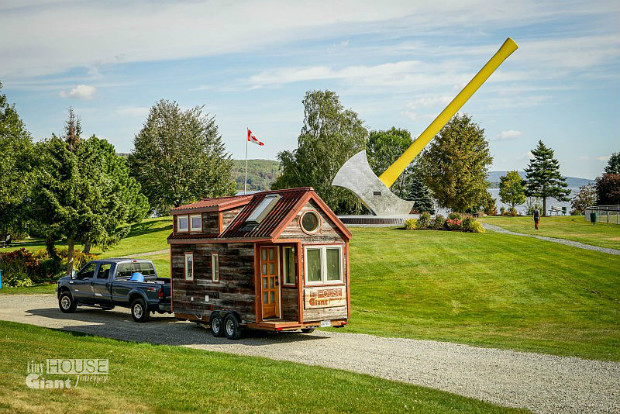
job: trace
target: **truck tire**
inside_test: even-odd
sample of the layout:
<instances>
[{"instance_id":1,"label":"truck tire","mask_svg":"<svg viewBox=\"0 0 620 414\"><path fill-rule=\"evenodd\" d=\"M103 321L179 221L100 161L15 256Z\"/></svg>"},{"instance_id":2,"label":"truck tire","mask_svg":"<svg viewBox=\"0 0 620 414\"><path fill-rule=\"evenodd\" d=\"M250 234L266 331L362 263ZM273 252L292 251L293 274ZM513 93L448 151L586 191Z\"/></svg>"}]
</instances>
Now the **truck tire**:
<instances>
[{"instance_id":1,"label":"truck tire","mask_svg":"<svg viewBox=\"0 0 620 414\"><path fill-rule=\"evenodd\" d=\"M77 301L75 301L70 293L66 291L62 291L59 297L59 307L62 313L72 313L76 311L77 305Z\"/></svg>"},{"instance_id":2,"label":"truck tire","mask_svg":"<svg viewBox=\"0 0 620 414\"><path fill-rule=\"evenodd\" d=\"M304 328L300 330L302 331L300 332L305 333L310 333L314 332L315 328Z\"/></svg>"},{"instance_id":3,"label":"truck tire","mask_svg":"<svg viewBox=\"0 0 620 414\"><path fill-rule=\"evenodd\" d=\"M224 331L227 338L231 340L238 340L241 336L241 332L237 318L232 314L228 314L224 320Z\"/></svg>"},{"instance_id":4,"label":"truck tire","mask_svg":"<svg viewBox=\"0 0 620 414\"><path fill-rule=\"evenodd\" d=\"M131 313L134 321L140 323L148 321L150 317L150 313L146 305L145 301L141 298L137 298L132 302L131 307Z\"/></svg>"},{"instance_id":5,"label":"truck tire","mask_svg":"<svg viewBox=\"0 0 620 414\"><path fill-rule=\"evenodd\" d=\"M212 333L214 337L220 337L224 336L224 321L220 314L219 313L215 313L211 316L210 321L210 328Z\"/></svg>"}]
</instances>

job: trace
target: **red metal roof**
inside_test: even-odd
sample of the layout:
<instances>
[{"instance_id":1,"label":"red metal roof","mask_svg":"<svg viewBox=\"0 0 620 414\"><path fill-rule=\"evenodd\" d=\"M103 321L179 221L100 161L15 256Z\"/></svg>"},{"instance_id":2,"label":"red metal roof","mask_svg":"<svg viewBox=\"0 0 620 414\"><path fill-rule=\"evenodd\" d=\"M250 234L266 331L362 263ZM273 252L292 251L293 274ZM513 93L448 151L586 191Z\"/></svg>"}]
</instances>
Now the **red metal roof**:
<instances>
[{"instance_id":1,"label":"red metal roof","mask_svg":"<svg viewBox=\"0 0 620 414\"><path fill-rule=\"evenodd\" d=\"M289 189L266 191L244 196L227 197L207 199L174 209L172 213L184 212L188 210L195 211L220 211L245 204L243 209L234 219L222 234L217 238L226 239L276 239L284 228L303 206L310 200L314 200L340 231L346 239L351 239L351 234L346 227L316 193L311 187L302 187ZM258 225L250 225L245 221L265 197L277 193L281 197ZM204 236L190 235L186 238L207 238ZM178 235L171 235L170 239L183 238Z\"/></svg>"}]
</instances>

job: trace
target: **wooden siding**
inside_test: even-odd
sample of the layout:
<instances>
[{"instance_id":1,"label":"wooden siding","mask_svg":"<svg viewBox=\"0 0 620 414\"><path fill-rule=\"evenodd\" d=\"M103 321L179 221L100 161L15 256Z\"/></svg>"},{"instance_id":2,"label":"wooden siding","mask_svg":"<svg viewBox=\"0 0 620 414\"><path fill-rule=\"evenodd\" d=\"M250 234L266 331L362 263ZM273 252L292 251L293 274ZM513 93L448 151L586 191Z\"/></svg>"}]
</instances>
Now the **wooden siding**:
<instances>
[{"instance_id":1,"label":"wooden siding","mask_svg":"<svg viewBox=\"0 0 620 414\"><path fill-rule=\"evenodd\" d=\"M220 235L219 222L219 216L217 212L209 212L207 213L202 213L202 219L203 233L213 235Z\"/></svg>"},{"instance_id":2,"label":"wooden siding","mask_svg":"<svg viewBox=\"0 0 620 414\"><path fill-rule=\"evenodd\" d=\"M172 298L174 311L178 313L198 314L208 318L212 310L232 310L238 312L244 323L255 322L254 249L252 243L226 243L222 244L195 244L171 245L171 271L173 283L173 293ZM194 281L184 281L184 252L194 252ZM219 254L220 276L219 282L212 282L211 259L211 253ZM205 295L210 297L205 302Z\"/></svg>"},{"instance_id":3,"label":"wooden siding","mask_svg":"<svg viewBox=\"0 0 620 414\"><path fill-rule=\"evenodd\" d=\"M303 246L313 244L337 244L343 246L343 280L348 290L348 261L346 256L349 252L345 248L345 242L336 226L319 207L314 201L309 201L285 228L279 237L282 239L300 239L302 248L299 256L301 260L300 268L302 273L300 282L303 286L305 279L305 270ZM305 297L300 302L303 307L303 322L319 321L329 319L343 319L347 318L348 312L348 307L344 306L325 308L311 309L305 308ZM308 211L313 211L319 214L321 223L319 230L311 234L306 233L301 228L300 223L301 217ZM298 290L293 298L298 301L299 295ZM305 291L301 288L301 295ZM283 308L284 306L284 296L283 298Z\"/></svg>"},{"instance_id":4,"label":"wooden siding","mask_svg":"<svg viewBox=\"0 0 620 414\"><path fill-rule=\"evenodd\" d=\"M226 230L228 226L241 211L244 207L245 206L241 207L240 207L222 212L222 221L223 227L222 231Z\"/></svg>"}]
</instances>

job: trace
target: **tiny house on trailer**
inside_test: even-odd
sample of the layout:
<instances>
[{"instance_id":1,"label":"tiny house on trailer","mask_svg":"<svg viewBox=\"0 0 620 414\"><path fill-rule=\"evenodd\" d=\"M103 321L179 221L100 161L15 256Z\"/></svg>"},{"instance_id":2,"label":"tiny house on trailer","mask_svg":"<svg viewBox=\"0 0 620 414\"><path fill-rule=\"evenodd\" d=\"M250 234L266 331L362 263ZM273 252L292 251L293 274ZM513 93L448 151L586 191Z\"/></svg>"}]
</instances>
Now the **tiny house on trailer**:
<instances>
[{"instance_id":1,"label":"tiny house on trailer","mask_svg":"<svg viewBox=\"0 0 620 414\"><path fill-rule=\"evenodd\" d=\"M311 187L261 192L247 195L206 199L172 209L173 221L173 232L170 236L172 308L176 318L210 325L213 335L237 339L243 328L283 331L298 330L309 332L320 326L343 327L350 315L349 244L352 234Z\"/></svg>"}]
</instances>

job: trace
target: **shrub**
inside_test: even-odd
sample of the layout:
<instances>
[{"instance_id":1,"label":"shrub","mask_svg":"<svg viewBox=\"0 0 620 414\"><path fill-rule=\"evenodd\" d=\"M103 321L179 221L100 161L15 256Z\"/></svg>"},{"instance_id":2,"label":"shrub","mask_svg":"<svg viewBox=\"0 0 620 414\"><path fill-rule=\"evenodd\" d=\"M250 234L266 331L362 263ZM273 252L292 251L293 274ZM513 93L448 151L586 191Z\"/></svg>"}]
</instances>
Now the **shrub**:
<instances>
[{"instance_id":1,"label":"shrub","mask_svg":"<svg viewBox=\"0 0 620 414\"><path fill-rule=\"evenodd\" d=\"M472 231L471 228L473 222L474 224L475 220L475 219L471 217L465 217L462 221L461 225L462 231L463 231L467 232Z\"/></svg>"},{"instance_id":2,"label":"shrub","mask_svg":"<svg viewBox=\"0 0 620 414\"><path fill-rule=\"evenodd\" d=\"M448 219L453 220L457 220L461 221L462 220L462 216L460 213L456 212L452 212L448 215Z\"/></svg>"},{"instance_id":3,"label":"shrub","mask_svg":"<svg viewBox=\"0 0 620 414\"><path fill-rule=\"evenodd\" d=\"M410 230L416 229L418 220L416 219L408 219L404 221L405 227L405 229Z\"/></svg>"},{"instance_id":4,"label":"shrub","mask_svg":"<svg viewBox=\"0 0 620 414\"><path fill-rule=\"evenodd\" d=\"M30 286L33 284L32 279L37 277L40 272L40 263L34 256L32 253L23 248L20 249L4 253L0 255L0 268L3 272L2 273L3 283L9 286Z\"/></svg>"},{"instance_id":5,"label":"shrub","mask_svg":"<svg viewBox=\"0 0 620 414\"><path fill-rule=\"evenodd\" d=\"M462 227L462 220L458 219L452 219L448 218L446 221L447 228L450 230L460 230Z\"/></svg>"},{"instance_id":6,"label":"shrub","mask_svg":"<svg viewBox=\"0 0 620 414\"><path fill-rule=\"evenodd\" d=\"M417 227L421 229L429 227L431 222L431 217L429 212L425 212L420 215L420 217L417 222Z\"/></svg>"},{"instance_id":7,"label":"shrub","mask_svg":"<svg viewBox=\"0 0 620 414\"><path fill-rule=\"evenodd\" d=\"M505 215L506 210L505 207L502 206L500 209L500 213L501 215Z\"/></svg>"},{"instance_id":8,"label":"shrub","mask_svg":"<svg viewBox=\"0 0 620 414\"><path fill-rule=\"evenodd\" d=\"M445 224L445 219L442 215L438 214L437 215L435 219L432 224L434 229L440 230L444 228Z\"/></svg>"},{"instance_id":9,"label":"shrub","mask_svg":"<svg viewBox=\"0 0 620 414\"><path fill-rule=\"evenodd\" d=\"M484 228L481 223L477 221L473 221L470 225L470 231L474 233L485 233L486 230Z\"/></svg>"}]
</instances>

